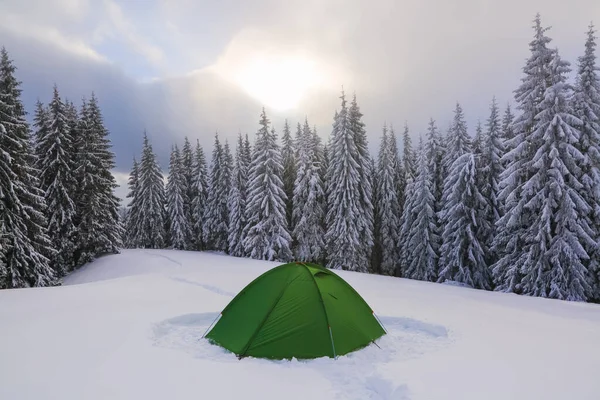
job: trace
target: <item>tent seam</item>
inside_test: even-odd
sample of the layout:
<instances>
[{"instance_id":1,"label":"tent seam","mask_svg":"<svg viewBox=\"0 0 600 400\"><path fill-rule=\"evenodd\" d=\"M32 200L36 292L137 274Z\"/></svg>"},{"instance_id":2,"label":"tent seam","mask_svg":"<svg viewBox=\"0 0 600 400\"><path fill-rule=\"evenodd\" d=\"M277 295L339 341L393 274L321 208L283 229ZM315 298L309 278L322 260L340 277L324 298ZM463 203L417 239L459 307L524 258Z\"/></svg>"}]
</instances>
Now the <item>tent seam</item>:
<instances>
[{"instance_id":1,"label":"tent seam","mask_svg":"<svg viewBox=\"0 0 600 400\"><path fill-rule=\"evenodd\" d=\"M223 314L238 301L245 293L246 288L251 286L253 284L259 280L264 278L269 275L275 271L275 267L274 269L269 270L255 278L242 289L226 306L222 309L221 314ZM283 264L285 265L289 265L293 263L287 263L289 264Z\"/></svg>"},{"instance_id":2,"label":"tent seam","mask_svg":"<svg viewBox=\"0 0 600 400\"><path fill-rule=\"evenodd\" d=\"M297 263L300 265L304 267L306 271L310 274L311 279L314 284L318 294L326 320L328 332L331 338L332 343L332 347L334 358L336 354L335 349L335 348L332 336L331 328L324 302L321 292L312 272L310 271L308 266L304 263Z\"/></svg>"},{"instance_id":3,"label":"tent seam","mask_svg":"<svg viewBox=\"0 0 600 400\"><path fill-rule=\"evenodd\" d=\"M288 286L299 277L297 275L295 278L286 283L283 287L274 304L273 304L264 318L258 326L250 338L248 342L239 356L240 358L244 357L246 353L250 347L257 334L264 325L275 308L283 296Z\"/></svg>"}]
</instances>

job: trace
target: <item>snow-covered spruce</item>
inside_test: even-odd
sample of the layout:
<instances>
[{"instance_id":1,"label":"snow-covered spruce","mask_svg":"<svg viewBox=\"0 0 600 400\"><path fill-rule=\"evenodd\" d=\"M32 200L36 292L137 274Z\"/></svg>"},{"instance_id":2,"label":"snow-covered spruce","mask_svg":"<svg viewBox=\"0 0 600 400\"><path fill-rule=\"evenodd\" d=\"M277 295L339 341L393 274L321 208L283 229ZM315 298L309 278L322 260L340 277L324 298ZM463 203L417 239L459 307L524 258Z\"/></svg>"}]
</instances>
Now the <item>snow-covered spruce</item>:
<instances>
[{"instance_id":1,"label":"snow-covered spruce","mask_svg":"<svg viewBox=\"0 0 600 400\"><path fill-rule=\"evenodd\" d=\"M599 247L600 239L600 78L598 73L600 69L597 65L595 51L596 47L594 26L590 25L587 35L584 55L579 58L579 62L573 99L573 106L575 114L582 122L577 126L580 133L579 140L576 146L584 157L581 164L581 195L591 208L589 213L585 216L590 229L589 235L594 241L594 246L585 246L590 258L586 264L593 279L593 293L591 297L596 300L600 300L600 251Z\"/></svg>"},{"instance_id":2,"label":"snow-covered spruce","mask_svg":"<svg viewBox=\"0 0 600 400\"><path fill-rule=\"evenodd\" d=\"M440 267L438 282L453 281L465 284L475 288L490 290L491 286L490 272L485 260L486 249L485 244L481 242L478 236L478 230L483 218L483 211L485 207L485 201L477 186L475 156L470 152L466 152L455 160L450 167L449 174L444 186L443 197L443 208L440 213L441 224L443 228Z\"/></svg>"},{"instance_id":3,"label":"snow-covered spruce","mask_svg":"<svg viewBox=\"0 0 600 400\"><path fill-rule=\"evenodd\" d=\"M328 267L336 269L345 269L363 272L367 271L370 258L370 249L372 245L373 209L371 198L370 178L368 174L370 167L365 145L364 130L357 107L348 108L345 95L342 91L340 111L336 112L330 146L328 176L328 198L327 231L325 237L328 254Z\"/></svg>"},{"instance_id":4,"label":"snow-covered spruce","mask_svg":"<svg viewBox=\"0 0 600 400\"><path fill-rule=\"evenodd\" d=\"M374 212L372 190L373 192L372 173L372 162L368 147L368 142L364 122L361 120L363 115L358 105L355 93L348 111L349 125L353 133L354 140L357 151L356 156L360 182L359 189L360 196L359 201L362 217L358 219L362 251L365 261L364 267L368 268L371 251L374 241L373 235L374 221Z\"/></svg>"},{"instance_id":5,"label":"snow-covered spruce","mask_svg":"<svg viewBox=\"0 0 600 400\"><path fill-rule=\"evenodd\" d=\"M527 201L523 192L523 184L531 175L531 165L535 152L539 147L530 144L532 133L535 127L535 118L541 110L540 103L551 79L551 64L555 51L547 47L551 39L545 35L547 28L542 28L539 13L534 20L534 38L529 45L531 54L523 69L524 73L522 83L515 92L516 108L520 113L512 123L512 138L507 138L503 144L508 149L502 159L505 169L500 177L499 190L499 202L504 205L504 214L497 222L497 232L492 250L499 258L492 268L496 291L521 292L521 274L520 267L527 252L525 245L525 230L531 226L533 215L526 206ZM505 121L509 118L505 113ZM503 135L508 136L506 131Z\"/></svg>"},{"instance_id":6,"label":"snow-covered spruce","mask_svg":"<svg viewBox=\"0 0 600 400\"><path fill-rule=\"evenodd\" d=\"M33 148L35 156L35 166L39 171L39 163L40 161L38 155L40 152L38 149L38 144L40 143L40 139L49 135L50 125L50 120L49 111L47 107L41 102L38 99L36 102L34 115L33 118L33 127L35 128L32 136L33 140Z\"/></svg>"},{"instance_id":7,"label":"snow-covered spruce","mask_svg":"<svg viewBox=\"0 0 600 400\"><path fill-rule=\"evenodd\" d=\"M141 207L140 186L139 179L139 165L134 156L133 162L128 181L128 185L129 191L127 195L129 202L127 206L127 210L125 224L125 246L129 248L136 248L141 247L141 233L139 232L141 215L142 210Z\"/></svg>"},{"instance_id":8,"label":"snow-covered spruce","mask_svg":"<svg viewBox=\"0 0 600 400\"><path fill-rule=\"evenodd\" d=\"M321 138L318 134L315 126L313 126L312 133L314 144L316 161L318 166L319 177L320 177L323 190L323 195L320 200L320 205L323 211L320 222L324 236L326 229L327 201L327 190L326 185L328 160L327 149ZM326 258L326 246L323 247L323 259L321 260L322 264Z\"/></svg>"},{"instance_id":9,"label":"snow-covered spruce","mask_svg":"<svg viewBox=\"0 0 600 400\"><path fill-rule=\"evenodd\" d=\"M202 250L206 249L206 243L204 239L205 212L208 195L208 176L206 160L203 149L197 139L193 165L193 175L192 179L194 188L192 201L191 201L193 220L194 221L193 230L194 242L196 250Z\"/></svg>"},{"instance_id":10,"label":"snow-covered spruce","mask_svg":"<svg viewBox=\"0 0 600 400\"><path fill-rule=\"evenodd\" d=\"M409 134L409 129L407 124L405 124L403 134L403 152L402 161L403 171L405 175L405 179L407 182L410 178L413 182L416 175L416 155L413 149L412 144L412 140Z\"/></svg>"},{"instance_id":11,"label":"snow-covered spruce","mask_svg":"<svg viewBox=\"0 0 600 400\"><path fill-rule=\"evenodd\" d=\"M504 170L507 165L507 161L504 155L509 151L513 149L511 145L515 136L514 127L513 129L514 116L511 109L510 104L508 104L505 110L504 114L502 118L501 135L501 141L504 152L503 157L501 160L503 168Z\"/></svg>"},{"instance_id":12,"label":"snow-covered spruce","mask_svg":"<svg viewBox=\"0 0 600 400\"><path fill-rule=\"evenodd\" d=\"M306 120L301 133L296 142L297 150L297 173L294 187L293 210L293 235L295 246L295 258L302 261L315 262L321 262L324 257L324 230L322 225L324 216L324 192L320 172L319 148L321 144L317 141L317 137L311 130Z\"/></svg>"},{"instance_id":13,"label":"snow-covered spruce","mask_svg":"<svg viewBox=\"0 0 600 400\"><path fill-rule=\"evenodd\" d=\"M378 173L375 157L371 159L371 167L370 171L372 178L373 189L372 192L372 198L374 214L373 229L374 244L371 250L370 261L371 271L381 273L382 246L380 230L381 225L380 213L378 208L379 190L379 180L377 175Z\"/></svg>"},{"instance_id":14,"label":"snow-covered spruce","mask_svg":"<svg viewBox=\"0 0 600 400\"><path fill-rule=\"evenodd\" d=\"M80 123L75 143L77 151L77 167L75 174L78 183L75 198L77 221L77 245L75 261L78 266L90 261L99 255L107 253L118 253L122 243L123 229L119 214L119 206L120 200L115 196L114 192L118 185L112 171L115 167L114 154L111 149L111 144L108 138L109 133L104 125L102 114L96 97L93 92L88 102L84 104L80 113Z\"/></svg>"},{"instance_id":15,"label":"snow-covered spruce","mask_svg":"<svg viewBox=\"0 0 600 400\"><path fill-rule=\"evenodd\" d=\"M282 155L283 173L282 178L284 185L284 189L286 196L286 216L288 224L290 230L293 229L293 200L297 166L296 165L296 157L297 149L293 139L292 138L290 127L287 120L286 120L284 125L282 137L282 144L281 151ZM298 132L301 132L300 125L298 123Z\"/></svg>"},{"instance_id":16,"label":"snow-covered spruce","mask_svg":"<svg viewBox=\"0 0 600 400\"><path fill-rule=\"evenodd\" d=\"M491 265L497 261L497 257L492 249L494 237L496 236L496 224L501 215L501 204L498 199L499 187L499 182L503 169L501 161L504 154L504 150L501 138L501 129L499 117L499 111L494 97L490 107L490 115L486 123L486 133L482 134L480 159L475 161L478 163L477 172L479 184L478 185L480 191L486 202L486 207L484 213L484 219L480 225L478 237L485 243L487 252L486 257L487 265Z\"/></svg>"},{"instance_id":17,"label":"snow-covered spruce","mask_svg":"<svg viewBox=\"0 0 600 400\"><path fill-rule=\"evenodd\" d=\"M172 248L177 249L188 249L190 244L190 239L192 234L191 225L186 212L185 205L189 203L187 199L187 188L186 175L183 169L182 157L177 145L171 151L168 180L166 187L166 205L169 222L169 242Z\"/></svg>"},{"instance_id":18,"label":"snow-covered spruce","mask_svg":"<svg viewBox=\"0 0 600 400\"><path fill-rule=\"evenodd\" d=\"M478 120L476 126L475 131L475 135L473 139L472 146L472 150L473 154L477 156L483 153L483 128L480 120Z\"/></svg>"},{"instance_id":19,"label":"snow-covered spruce","mask_svg":"<svg viewBox=\"0 0 600 400\"><path fill-rule=\"evenodd\" d=\"M246 211L248 222L245 231L244 246L247 253L251 258L267 260L289 261L292 257L291 246L291 237L288 230L285 209L286 196L282 179L283 170L280 149L277 143L277 138L274 130L269 131L269 121L263 108L259 122L260 127L257 133L249 175L248 196Z\"/></svg>"},{"instance_id":20,"label":"snow-covered spruce","mask_svg":"<svg viewBox=\"0 0 600 400\"><path fill-rule=\"evenodd\" d=\"M140 165L139 174L140 219L137 222L139 227L135 230L139 233L139 238L137 242L141 248L161 248L166 245L165 218L165 197L164 178L150 142L145 132L144 135L144 141Z\"/></svg>"},{"instance_id":21,"label":"snow-covered spruce","mask_svg":"<svg viewBox=\"0 0 600 400\"><path fill-rule=\"evenodd\" d=\"M54 251L46 229L47 222L44 215L46 208L43 192L39 188L34 166L35 158L31 144L31 132L25 117L25 111L20 97L21 93L20 85L15 76L16 68L4 47L0 51L0 288L15 288L52 285L56 283L56 274L49 264L49 257L53 256Z\"/></svg>"},{"instance_id":22,"label":"snow-covered spruce","mask_svg":"<svg viewBox=\"0 0 600 400\"><path fill-rule=\"evenodd\" d=\"M523 294L567 300L586 301L592 294L592 277L585 265L589 257L585 249L597 245L589 235L590 229L588 215L592 210L580 193L583 186L580 180L584 156L575 148L580 138L576 127L582 123L572 112L568 101L572 88L567 84L565 75L570 71L569 64L555 52L550 67L552 85L546 90L544 100L540 103L535 125L529 139L530 144L537 150L529 166L529 175L523 186L523 201L530 216L530 224L524 228L524 243L521 269Z\"/></svg>"},{"instance_id":23,"label":"snow-covered spruce","mask_svg":"<svg viewBox=\"0 0 600 400\"><path fill-rule=\"evenodd\" d=\"M185 193L184 200L184 212L187 222L190 228L190 236L187 238L186 249L192 249L196 248L196 241L195 236L193 233L193 228L195 224L195 221L192 202L196 194L194 183L194 153L190 142L187 136L184 139L184 144L181 151L181 163L183 179L183 184Z\"/></svg>"},{"instance_id":24,"label":"snow-covered spruce","mask_svg":"<svg viewBox=\"0 0 600 400\"><path fill-rule=\"evenodd\" d=\"M434 120L430 118L430 120L427 132L427 141L425 145L425 149L427 160L427 167L431 182L431 191L434 197L435 201L434 209L437 214L441 207L440 205L442 196L444 176L443 177L442 159L443 155L440 135Z\"/></svg>"},{"instance_id":25,"label":"snow-covered spruce","mask_svg":"<svg viewBox=\"0 0 600 400\"><path fill-rule=\"evenodd\" d=\"M448 174L454 161L467 152L471 152L472 148L471 139L467 131L467 126L462 108L458 102L456 105L454 117L449 130L445 145L446 151L443 161L445 176Z\"/></svg>"},{"instance_id":26,"label":"snow-covered spruce","mask_svg":"<svg viewBox=\"0 0 600 400\"><path fill-rule=\"evenodd\" d=\"M397 196L397 189L396 160L393 148L396 147L395 139L388 135L387 128L384 125L378 159L378 164L376 170L377 182L375 203L377 226L377 235L376 239L381 253L379 257L380 261L379 269L381 273L388 275L396 275L398 271L399 265L400 253L399 248L400 244L399 240L400 208Z\"/></svg>"},{"instance_id":27,"label":"snow-covered spruce","mask_svg":"<svg viewBox=\"0 0 600 400\"><path fill-rule=\"evenodd\" d=\"M75 222L75 204L73 200L75 187L75 178L71 163L75 156L72 152L73 146L73 139L71 135L71 127L67 118L65 105L61 99L56 86L54 86L52 100L47 111L38 108L36 114L36 139L37 167L39 171L40 187L44 193L47 209L46 213L48 233L56 252L51 259L51 265L55 270L58 277L64 276L74 268L75 236L76 231Z\"/></svg>"},{"instance_id":28,"label":"snow-covered spruce","mask_svg":"<svg viewBox=\"0 0 600 400\"><path fill-rule=\"evenodd\" d=\"M228 146L222 146L219 140L218 134L215 134L215 142L212 155L211 167L209 185L206 204L204 211L203 239L207 249L226 252L228 249L228 230L229 226L228 199L230 184L230 180L231 154L227 155L226 151L230 150Z\"/></svg>"},{"instance_id":29,"label":"snow-covered spruce","mask_svg":"<svg viewBox=\"0 0 600 400\"><path fill-rule=\"evenodd\" d=\"M400 155L399 156L398 141L392 124L390 127L388 134L388 139L390 143L391 154L392 162L396 165L395 170L395 175L396 189L397 197L399 205L399 214L402 215L405 198L406 184L406 178L402 161Z\"/></svg>"},{"instance_id":30,"label":"snow-covered spruce","mask_svg":"<svg viewBox=\"0 0 600 400\"><path fill-rule=\"evenodd\" d=\"M406 278L428 281L432 281L436 278L440 240L438 233L437 218L435 212L436 201L432 192L433 182L432 175L429 168L429 152L426 152L421 138L418 151L417 170L417 175L412 189L414 193L411 197L411 203L413 220L406 238L407 269L404 274ZM430 142L429 148L434 147Z\"/></svg>"},{"instance_id":31,"label":"snow-covered spruce","mask_svg":"<svg viewBox=\"0 0 600 400\"><path fill-rule=\"evenodd\" d=\"M241 134L239 134L236 150L236 154L233 169L231 187L228 204L229 212L229 228L228 233L229 249L229 253L234 256L241 257L245 256L246 252L243 243L244 235L244 229L247 223L246 212L247 196L248 176L251 159L248 136L244 142Z\"/></svg>"}]
</instances>

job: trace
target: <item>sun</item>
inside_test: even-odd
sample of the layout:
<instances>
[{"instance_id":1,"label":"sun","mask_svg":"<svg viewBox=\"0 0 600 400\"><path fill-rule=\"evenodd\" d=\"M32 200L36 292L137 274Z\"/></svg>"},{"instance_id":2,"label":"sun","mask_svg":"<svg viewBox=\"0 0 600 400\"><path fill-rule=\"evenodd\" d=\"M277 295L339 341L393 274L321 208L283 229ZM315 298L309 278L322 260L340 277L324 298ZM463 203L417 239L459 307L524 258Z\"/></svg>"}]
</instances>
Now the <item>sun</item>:
<instances>
[{"instance_id":1,"label":"sun","mask_svg":"<svg viewBox=\"0 0 600 400\"><path fill-rule=\"evenodd\" d=\"M234 75L236 83L251 96L268 107L280 111L296 109L308 91L319 86L323 81L316 62L307 58L299 56L270 56L262 55L251 58L246 62L241 64Z\"/></svg>"}]
</instances>

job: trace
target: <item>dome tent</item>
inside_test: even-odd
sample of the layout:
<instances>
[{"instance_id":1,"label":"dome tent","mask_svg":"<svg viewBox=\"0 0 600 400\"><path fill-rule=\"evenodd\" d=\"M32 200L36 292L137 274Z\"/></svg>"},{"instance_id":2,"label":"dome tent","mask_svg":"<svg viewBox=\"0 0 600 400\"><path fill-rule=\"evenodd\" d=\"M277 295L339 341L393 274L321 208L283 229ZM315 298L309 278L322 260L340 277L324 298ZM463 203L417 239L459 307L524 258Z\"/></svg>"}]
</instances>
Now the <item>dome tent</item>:
<instances>
[{"instance_id":1,"label":"dome tent","mask_svg":"<svg viewBox=\"0 0 600 400\"><path fill-rule=\"evenodd\" d=\"M222 346L242 358L247 356L274 359L308 359L322 357L334 357L345 354L366 346L386 333L371 309L358 293L345 281L330 270L316 264L293 262L276 267L264 273L249 284L231 301L221 313L218 321L205 337L213 343Z\"/></svg>"}]
</instances>

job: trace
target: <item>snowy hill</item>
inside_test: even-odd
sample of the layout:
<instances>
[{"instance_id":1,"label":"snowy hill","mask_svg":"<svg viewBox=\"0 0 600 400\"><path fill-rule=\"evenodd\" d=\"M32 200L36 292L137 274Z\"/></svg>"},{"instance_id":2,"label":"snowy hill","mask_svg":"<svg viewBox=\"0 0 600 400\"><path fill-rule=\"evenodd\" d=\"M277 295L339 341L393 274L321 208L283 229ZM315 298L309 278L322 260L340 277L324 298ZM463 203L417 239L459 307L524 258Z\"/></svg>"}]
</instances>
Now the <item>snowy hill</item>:
<instances>
[{"instance_id":1,"label":"snowy hill","mask_svg":"<svg viewBox=\"0 0 600 400\"><path fill-rule=\"evenodd\" d=\"M63 287L8 290L0 291L0 399L14 400L27 399L282 399L474 399L598 399L600 391L600 306L524 297L345 271L337 272L359 291L380 317L389 333L378 341L380 348L372 346L336 360L291 361L241 360L200 338L218 313L240 289L261 273L278 264L205 253L136 250L100 259L66 278Z\"/></svg>"}]
</instances>

